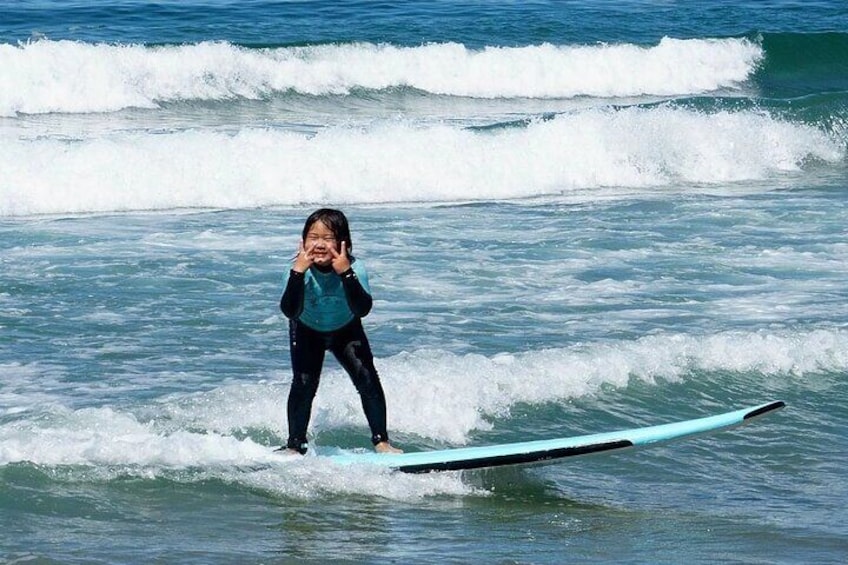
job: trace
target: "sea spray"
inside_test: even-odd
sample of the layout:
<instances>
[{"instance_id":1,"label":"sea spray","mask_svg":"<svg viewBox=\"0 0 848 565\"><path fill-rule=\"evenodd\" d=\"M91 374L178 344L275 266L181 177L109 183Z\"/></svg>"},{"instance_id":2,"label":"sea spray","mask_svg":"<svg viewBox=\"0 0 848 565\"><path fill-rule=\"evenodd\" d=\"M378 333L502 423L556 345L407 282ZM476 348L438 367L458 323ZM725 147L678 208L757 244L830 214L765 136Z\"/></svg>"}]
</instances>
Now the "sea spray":
<instances>
[{"instance_id":1,"label":"sea spray","mask_svg":"<svg viewBox=\"0 0 848 565\"><path fill-rule=\"evenodd\" d=\"M72 140L0 138L0 215L14 215L192 208L244 208L328 201L343 203L426 202L523 198L586 191L591 200L600 189L640 188L697 183L710 184L777 179L817 162L838 163L845 155L845 143L814 127L755 111L708 113L659 105L653 108L593 109L529 123L526 127L479 131L438 124L429 126L401 121L387 121L365 126L327 128L313 135L266 128L245 128L233 134L198 129L172 132L120 132L107 136Z\"/></svg>"},{"instance_id":2,"label":"sea spray","mask_svg":"<svg viewBox=\"0 0 848 565\"><path fill-rule=\"evenodd\" d=\"M0 91L0 116L42 113L109 112L132 107L153 109L166 102L265 98L280 93L294 92L312 95L347 94L356 89L377 90L406 87L433 94L482 98L526 97L531 98L566 98L580 96L616 97L652 94L685 95L739 87L755 71L763 56L762 47L746 39L663 39L656 45L537 45L470 49L458 43L429 44L413 47L361 43L251 49L219 41L177 46L149 46L43 40L16 45L0 45L0 83L9 86Z\"/></svg>"}]
</instances>

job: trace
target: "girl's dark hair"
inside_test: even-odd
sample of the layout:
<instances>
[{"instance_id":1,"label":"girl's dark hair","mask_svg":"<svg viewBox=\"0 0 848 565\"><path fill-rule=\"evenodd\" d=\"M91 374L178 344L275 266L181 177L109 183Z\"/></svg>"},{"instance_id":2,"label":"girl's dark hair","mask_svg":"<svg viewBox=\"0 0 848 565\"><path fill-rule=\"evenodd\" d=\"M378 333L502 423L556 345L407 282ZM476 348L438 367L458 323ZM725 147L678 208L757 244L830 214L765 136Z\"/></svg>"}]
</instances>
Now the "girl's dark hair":
<instances>
[{"instance_id":1,"label":"girl's dark hair","mask_svg":"<svg viewBox=\"0 0 848 565\"><path fill-rule=\"evenodd\" d=\"M343 241L347 242L347 252L350 254L353 248L348 221L344 213L336 209L322 208L314 212L306 219L302 234L302 239L305 240L310 229L315 222L321 221L326 227L332 231L339 245Z\"/></svg>"}]
</instances>

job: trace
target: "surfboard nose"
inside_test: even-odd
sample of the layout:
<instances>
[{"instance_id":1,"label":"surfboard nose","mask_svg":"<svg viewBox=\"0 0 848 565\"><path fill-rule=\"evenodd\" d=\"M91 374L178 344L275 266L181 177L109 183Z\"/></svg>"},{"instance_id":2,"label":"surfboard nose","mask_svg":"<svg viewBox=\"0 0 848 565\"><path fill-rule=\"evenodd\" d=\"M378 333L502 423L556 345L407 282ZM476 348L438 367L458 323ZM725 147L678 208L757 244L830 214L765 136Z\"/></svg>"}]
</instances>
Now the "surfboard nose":
<instances>
[{"instance_id":1,"label":"surfboard nose","mask_svg":"<svg viewBox=\"0 0 848 565\"><path fill-rule=\"evenodd\" d=\"M745 420L759 416L775 410L777 410L785 407L785 402L781 401L775 401L759 407L751 411L744 415L743 420Z\"/></svg>"}]
</instances>

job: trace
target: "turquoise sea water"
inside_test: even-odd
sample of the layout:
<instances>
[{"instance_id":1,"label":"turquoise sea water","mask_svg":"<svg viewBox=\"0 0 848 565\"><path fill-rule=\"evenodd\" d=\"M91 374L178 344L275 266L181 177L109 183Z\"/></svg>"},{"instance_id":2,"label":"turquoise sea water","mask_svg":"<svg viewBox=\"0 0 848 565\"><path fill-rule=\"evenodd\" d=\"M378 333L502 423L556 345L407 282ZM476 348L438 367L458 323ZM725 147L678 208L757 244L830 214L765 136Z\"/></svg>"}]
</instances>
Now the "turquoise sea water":
<instances>
[{"instance_id":1,"label":"turquoise sea water","mask_svg":"<svg viewBox=\"0 0 848 565\"><path fill-rule=\"evenodd\" d=\"M72 2L21 0L0 7L0 563L293 563L302 561L532 563L843 563L846 557L848 412L848 166L848 9L843 2L405 2L136 1ZM549 438L671 422L779 399L788 407L740 429L662 446L529 468L408 476L370 468L328 466L319 456L283 464L272 453L285 437L285 400L291 376L285 322L277 308L281 281L307 213L323 205L342 207L350 218L358 256L368 265L376 308L365 321L388 397L390 434L406 450ZM310 430L314 451L367 448L368 434L354 388L334 363L327 363Z\"/></svg>"}]
</instances>

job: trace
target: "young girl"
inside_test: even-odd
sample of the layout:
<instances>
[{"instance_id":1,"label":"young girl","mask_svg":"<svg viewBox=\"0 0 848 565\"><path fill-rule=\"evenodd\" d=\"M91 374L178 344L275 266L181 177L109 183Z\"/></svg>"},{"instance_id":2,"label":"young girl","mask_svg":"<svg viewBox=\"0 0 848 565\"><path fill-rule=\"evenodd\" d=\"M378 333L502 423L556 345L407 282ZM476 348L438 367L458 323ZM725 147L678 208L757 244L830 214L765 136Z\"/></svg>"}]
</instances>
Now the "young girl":
<instances>
[{"instance_id":1,"label":"young girl","mask_svg":"<svg viewBox=\"0 0 848 565\"><path fill-rule=\"evenodd\" d=\"M377 452L396 453L401 452L390 444L386 428L386 403L383 390L373 362L373 356L360 319L368 314L373 304L365 268L351 253L353 247L347 218L341 211L321 208L310 215L305 222L297 255L290 270L284 277L284 291L280 304L282 312L288 317L293 378L287 404L289 436L287 450L304 454L308 448L306 433L326 351L330 350L349 375L358 391L371 432L371 440Z\"/></svg>"}]
</instances>

